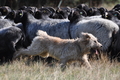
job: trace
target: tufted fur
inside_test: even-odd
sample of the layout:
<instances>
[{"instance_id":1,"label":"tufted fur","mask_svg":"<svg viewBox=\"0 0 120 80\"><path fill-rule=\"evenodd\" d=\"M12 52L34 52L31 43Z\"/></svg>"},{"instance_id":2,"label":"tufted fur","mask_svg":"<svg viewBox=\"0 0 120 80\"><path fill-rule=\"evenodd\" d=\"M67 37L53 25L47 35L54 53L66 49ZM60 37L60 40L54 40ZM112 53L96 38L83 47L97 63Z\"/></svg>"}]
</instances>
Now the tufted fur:
<instances>
[{"instance_id":1,"label":"tufted fur","mask_svg":"<svg viewBox=\"0 0 120 80\"><path fill-rule=\"evenodd\" d=\"M90 68L91 67L89 63L87 58L87 54L89 54L89 52L91 49L95 49L95 50L101 47L102 45L98 42L96 36L95 38L92 34L86 33L82 33L82 34L81 38L73 39L63 39L56 37L49 36L46 32L39 30L37 34L39 36L36 36L33 40L31 45L26 49L21 49L15 53L18 54L15 56L18 56L22 54L27 55L39 55L43 57L47 57L49 56L54 58L58 60L59 60L62 65L62 67L66 65L66 63L72 60L72 61L75 60L79 60L84 62L86 66Z\"/></svg>"}]
</instances>

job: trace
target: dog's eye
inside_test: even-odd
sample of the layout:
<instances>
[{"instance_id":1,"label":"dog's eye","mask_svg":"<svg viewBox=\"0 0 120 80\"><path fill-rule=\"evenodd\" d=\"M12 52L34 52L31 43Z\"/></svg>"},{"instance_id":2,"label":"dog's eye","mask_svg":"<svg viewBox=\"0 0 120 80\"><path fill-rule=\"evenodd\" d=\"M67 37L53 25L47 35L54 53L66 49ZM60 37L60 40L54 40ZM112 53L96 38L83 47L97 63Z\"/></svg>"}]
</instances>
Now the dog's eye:
<instances>
[{"instance_id":1,"label":"dog's eye","mask_svg":"<svg viewBox=\"0 0 120 80\"><path fill-rule=\"evenodd\" d=\"M93 41L96 43L97 43L97 41Z\"/></svg>"}]
</instances>

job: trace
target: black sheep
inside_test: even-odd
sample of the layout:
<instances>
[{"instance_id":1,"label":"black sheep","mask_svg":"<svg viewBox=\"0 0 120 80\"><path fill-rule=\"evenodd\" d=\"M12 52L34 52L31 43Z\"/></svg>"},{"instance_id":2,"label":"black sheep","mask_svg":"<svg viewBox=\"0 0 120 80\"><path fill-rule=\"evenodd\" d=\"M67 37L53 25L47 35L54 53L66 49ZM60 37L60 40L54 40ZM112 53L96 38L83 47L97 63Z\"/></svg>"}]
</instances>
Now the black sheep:
<instances>
[{"instance_id":1,"label":"black sheep","mask_svg":"<svg viewBox=\"0 0 120 80\"><path fill-rule=\"evenodd\" d=\"M119 31L115 34L117 35L114 35L113 43L111 45L109 53L110 51L110 58L111 62L114 60L118 60L116 61L120 62L120 46L119 48L120 42L120 31Z\"/></svg>"},{"instance_id":2,"label":"black sheep","mask_svg":"<svg viewBox=\"0 0 120 80\"><path fill-rule=\"evenodd\" d=\"M13 58L14 52L18 49L23 46L24 45L22 45L24 41L24 37L25 37L22 31L20 31L22 30L16 27L6 27L8 28L4 28L0 29L0 63L9 62L11 62Z\"/></svg>"}]
</instances>

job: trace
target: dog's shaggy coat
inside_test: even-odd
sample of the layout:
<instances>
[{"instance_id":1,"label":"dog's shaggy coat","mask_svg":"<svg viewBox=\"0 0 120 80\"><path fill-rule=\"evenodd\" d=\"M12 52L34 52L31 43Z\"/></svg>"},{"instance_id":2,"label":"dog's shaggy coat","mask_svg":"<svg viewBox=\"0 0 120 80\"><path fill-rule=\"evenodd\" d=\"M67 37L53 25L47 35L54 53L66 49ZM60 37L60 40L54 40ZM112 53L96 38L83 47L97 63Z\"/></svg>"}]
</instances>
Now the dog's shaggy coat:
<instances>
[{"instance_id":1,"label":"dog's shaggy coat","mask_svg":"<svg viewBox=\"0 0 120 80\"><path fill-rule=\"evenodd\" d=\"M63 39L56 37L49 36L46 32L39 30L36 37L33 40L31 45L26 49L21 49L17 52L16 53L16 57L22 55L20 54L29 55L39 55L43 57L47 57L50 56L58 60L59 60L62 65L61 67L65 66L67 62L75 60L79 60L85 63L86 66L90 68L91 66L88 61L87 56L87 54L89 54L90 49L97 49L101 47L102 45L98 42L96 36L95 38L92 34L86 33L82 33L82 34L81 38L73 39Z\"/></svg>"}]
</instances>

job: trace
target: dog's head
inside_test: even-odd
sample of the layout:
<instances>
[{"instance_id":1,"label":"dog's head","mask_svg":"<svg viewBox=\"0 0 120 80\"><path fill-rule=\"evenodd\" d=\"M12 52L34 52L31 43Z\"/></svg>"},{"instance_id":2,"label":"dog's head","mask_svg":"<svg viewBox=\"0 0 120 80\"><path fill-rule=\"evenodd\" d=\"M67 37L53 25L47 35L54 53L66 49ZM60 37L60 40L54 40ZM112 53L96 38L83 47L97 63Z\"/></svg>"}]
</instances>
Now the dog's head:
<instances>
[{"instance_id":1,"label":"dog's head","mask_svg":"<svg viewBox=\"0 0 120 80\"><path fill-rule=\"evenodd\" d=\"M81 36L82 44L84 45L89 49L91 50L89 51L93 51L94 50L96 54L99 53L100 48L101 50L102 45L103 44L99 43L96 37L89 33L83 33L82 31Z\"/></svg>"}]
</instances>

